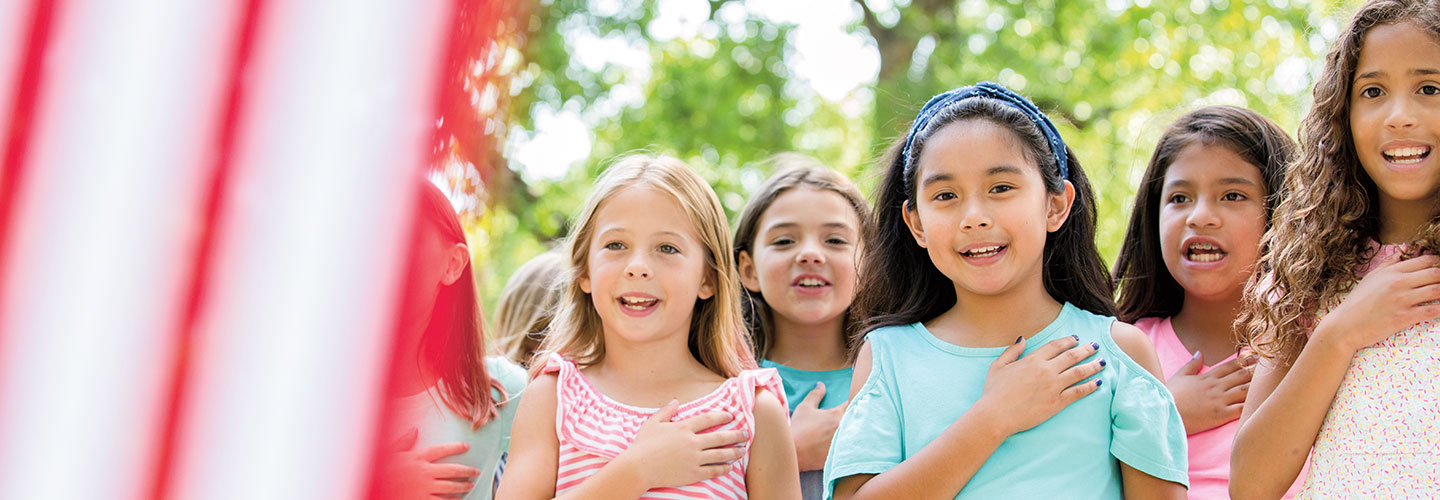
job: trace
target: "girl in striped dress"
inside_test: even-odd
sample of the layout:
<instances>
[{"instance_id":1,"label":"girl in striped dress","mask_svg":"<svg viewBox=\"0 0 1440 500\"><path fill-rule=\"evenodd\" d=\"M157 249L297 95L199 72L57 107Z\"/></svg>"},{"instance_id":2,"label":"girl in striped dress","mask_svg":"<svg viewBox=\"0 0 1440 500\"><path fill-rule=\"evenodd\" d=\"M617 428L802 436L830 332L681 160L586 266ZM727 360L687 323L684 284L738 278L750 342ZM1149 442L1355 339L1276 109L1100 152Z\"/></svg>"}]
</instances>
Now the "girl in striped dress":
<instances>
[{"instance_id":1,"label":"girl in striped dress","mask_svg":"<svg viewBox=\"0 0 1440 500\"><path fill-rule=\"evenodd\" d=\"M796 455L788 428L784 392L775 369L757 369L740 315L738 282L729 231L721 204L706 182L676 158L633 156L617 162L601 176L569 238L571 271L554 321L531 370L533 379L517 412L508 467L499 488L500 499L569 498L602 499L671 498L799 498Z\"/></svg>"}]
</instances>

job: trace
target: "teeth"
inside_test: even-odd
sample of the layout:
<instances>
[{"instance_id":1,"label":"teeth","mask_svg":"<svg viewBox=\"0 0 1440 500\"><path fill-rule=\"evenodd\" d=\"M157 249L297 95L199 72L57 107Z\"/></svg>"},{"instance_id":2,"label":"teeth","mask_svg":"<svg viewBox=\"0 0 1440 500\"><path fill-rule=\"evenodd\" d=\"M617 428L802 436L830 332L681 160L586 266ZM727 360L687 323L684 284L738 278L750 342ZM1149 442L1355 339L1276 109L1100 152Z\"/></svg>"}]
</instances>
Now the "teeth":
<instances>
[{"instance_id":1,"label":"teeth","mask_svg":"<svg viewBox=\"0 0 1440 500\"><path fill-rule=\"evenodd\" d=\"M1209 243L1193 243L1188 247L1192 250L1219 250L1219 247Z\"/></svg>"},{"instance_id":2,"label":"teeth","mask_svg":"<svg viewBox=\"0 0 1440 500\"><path fill-rule=\"evenodd\" d=\"M633 305L641 305L648 304L655 301L657 299L651 299L635 297L625 296L627 297L621 297L621 300L628 304Z\"/></svg>"},{"instance_id":3,"label":"teeth","mask_svg":"<svg viewBox=\"0 0 1440 500\"><path fill-rule=\"evenodd\" d=\"M1224 258L1225 254L1221 253L1200 253L1198 254L1192 254L1189 256L1189 260L1197 262L1214 262Z\"/></svg>"},{"instance_id":4,"label":"teeth","mask_svg":"<svg viewBox=\"0 0 1440 500\"><path fill-rule=\"evenodd\" d=\"M989 246L972 249L964 253L970 256L981 257L987 257L996 254L1001 248L1001 246Z\"/></svg>"},{"instance_id":5,"label":"teeth","mask_svg":"<svg viewBox=\"0 0 1440 500\"><path fill-rule=\"evenodd\" d=\"M1385 154L1393 157L1400 156L1417 156L1426 153L1429 148L1421 147L1410 147L1406 148L1398 148L1384 151Z\"/></svg>"},{"instance_id":6,"label":"teeth","mask_svg":"<svg viewBox=\"0 0 1440 500\"><path fill-rule=\"evenodd\" d=\"M821 280L813 278L806 278L799 281L798 285L808 287L816 287L823 286L826 284Z\"/></svg>"}]
</instances>

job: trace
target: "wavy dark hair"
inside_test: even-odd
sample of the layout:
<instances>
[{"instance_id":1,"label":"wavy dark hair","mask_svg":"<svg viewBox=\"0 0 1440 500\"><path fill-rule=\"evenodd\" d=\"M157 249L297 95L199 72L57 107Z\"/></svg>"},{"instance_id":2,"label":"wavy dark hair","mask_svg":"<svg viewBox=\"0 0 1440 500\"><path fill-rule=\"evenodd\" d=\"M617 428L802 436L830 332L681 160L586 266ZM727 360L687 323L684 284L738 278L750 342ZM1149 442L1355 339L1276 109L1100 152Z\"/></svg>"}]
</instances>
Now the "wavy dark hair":
<instances>
[{"instance_id":1,"label":"wavy dark hair","mask_svg":"<svg viewBox=\"0 0 1440 500\"><path fill-rule=\"evenodd\" d=\"M868 203L857 187L840 173L828 168L813 158L793 153L783 153L769 159L777 171L757 189L745 206L736 225L735 240L735 254L737 263L741 252L752 253L759 229L760 219L779 196L797 187L804 187L833 192L843 197L854 211L858 220L859 244L869 239L871 213ZM762 294L741 287L742 304L757 360L766 358L773 345L773 313ZM860 324L856 319L851 308L847 308L841 330L847 350L853 350L852 344Z\"/></svg>"},{"instance_id":2,"label":"wavy dark hair","mask_svg":"<svg viewBox=\"0 0 1440 500\"><path fill-rule=\"evenodd\" d=\"M912 157L919 158L929 138L948 124L981 119L1011 130L1028 160L1038 167L1048 193L1063 193L1065 180L1070 180L1077 194L1063 227L1047 236L1043 252L1042 281L1047 292L1058 301L1067 302L1096 314L1114 315L1111 278L1095 244L1097 215L1093 190L1073 150L1066 147L1070 178L1061 178L1057 162L1042 132L1023 112L992 98L973 97L949 105L934 116L927 126L915 133ZM953 283L935 267L926 251L915 242L903 218L904 203L916 201L917 190L905 187L916 185L917 168L907 175L901 151L907 137L901 137L892 144L879 167L883 172L874 196L873 235L866 243L854 309L863 322L863 329L851 343L853 360L864 335L877 328L928 321L954 306L957 300Z\"/></svg>"},{"instance_id":3,"label":"wavy dark hair","mask_svg":"<svg viewBox=\"0 0 1440 500\"><path fill-rule=\"evenodd\" d=\"M1219 146L1230 150L1258 169L1265 184L1266 228L1270 223L1270 216L1281 198L1285 167L1295 157L1296 143L1273 121L1252 110L1233 106L1207 106L1189 112L1170 125L1158 141L1136 195L1127 232L1116 262L1114 273L1118 290L1117 311L1119 320L1132 323L1140 318L1174 316L1183 306L1183 290L1165 265L1160 245L1159 212L1165 176L1180 152L1191 145Z\"/></svg>"},{"instance_id":4,"label":"wavy dark hair","mask_svg":"<svg viewBox=\"0 0 1440 500\"><path fill-rule=\"evenodd\" d=\"M1354 147L1349 116L1352 85L1365 37L1373 27L1408 22L1424 31L1440 44L1440 3L1435 0L1372 0L1361 6L1327 55L1321 75L1313 88L1313 106L1300 124L1298 160L1287 169L1283 199L1275 211L1272 225L1261 242L1265 246L1256 273L1247 284L1244 307L1236 322L1251 348L1261 356L1287 363L1297 357L1305 342L1307 331L1313 327L1317 312L1333 307L1340 296L1358 281L1357 272L1376 255L1369 243L1379 237L1378 189L1362 167ZM1440 220L1433 216L1409 248L1411 252L1440 253Z\"/></svg>"}]
</instances>

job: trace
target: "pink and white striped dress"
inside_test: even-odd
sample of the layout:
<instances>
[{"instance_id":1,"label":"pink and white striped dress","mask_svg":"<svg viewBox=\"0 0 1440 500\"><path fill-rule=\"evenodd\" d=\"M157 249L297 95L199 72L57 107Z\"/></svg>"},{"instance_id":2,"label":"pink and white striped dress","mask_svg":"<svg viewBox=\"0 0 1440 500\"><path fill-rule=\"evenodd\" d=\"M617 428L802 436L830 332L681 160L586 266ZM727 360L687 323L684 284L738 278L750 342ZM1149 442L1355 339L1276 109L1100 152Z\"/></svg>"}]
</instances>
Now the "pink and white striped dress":
<instances>
[{"instance_id":1,"label":"pink and white striped dress","mask_svg":"<svg viewBox=\"0 0 1440 500\"><path fill-rule=\"evenodd\" d=\"M541 372L557 374L556 428L559 446L556 494L560 494L578 485L631 445L641 424L659 409L641 408L617 402L596 390L572 362L556 354L551 354ZM734 420L710 430L744 430L750 437L755 435L753 412L756 389L768 389L785 406L785 396L780 377L774 368L745 371L727 380L711 393L682 405L672 421L681 421L709 411L725 411L735 416ZM749 457L747 452L727 473L716 478L675 488L658 488L647 491L641 499L747 499L745 480ZM749 439L742 446L750 446Z\"/></svg>"}]
</instances>

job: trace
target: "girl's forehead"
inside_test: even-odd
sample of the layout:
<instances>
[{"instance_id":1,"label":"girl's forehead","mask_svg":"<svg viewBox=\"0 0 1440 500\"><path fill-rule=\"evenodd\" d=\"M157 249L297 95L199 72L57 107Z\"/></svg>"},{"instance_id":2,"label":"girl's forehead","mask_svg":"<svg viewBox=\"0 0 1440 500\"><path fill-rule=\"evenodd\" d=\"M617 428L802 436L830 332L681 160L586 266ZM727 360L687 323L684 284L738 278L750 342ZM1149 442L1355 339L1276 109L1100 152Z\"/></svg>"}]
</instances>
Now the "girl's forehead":
<instances>
[{"instance_id":1,"label":"girl's forehead","mask_svg":"<svg viewBox=\"0 0 1440 500\"><path fill-rule=\"evenodd\" d=\"M672 234L699 241L699 223L673 195L648 184L636 184L618 188L598 205L592 220L596 235L618 232L638 236L660 234Z\"/></svg>"},{"instance_id":2,"label":"girl's forehead","mask_svg":"<svg viewBox=\"0 0 1440 500\"><path fill-rule=\"evenodd\" d=\"M987 120L971 119L947 124L932 134L926 141L917 160L916 185L923 186L927 180L937 177L974 176L985 176L1003 173L1018 173L1039 175L1039 167L1035 164L1019 136L1011 129Z\"/></svg>"},{"instance_id":3,"label":"girl's forehead","mask_svg":"<svg viewBox=\"0 0 1440 500\"><path fill-rule=\"evenodd\" d=\"M760 220L762 228L797 219L809 220L813 219L836 220L858 225L859 215L846 197L840 193L833 190L805 185L787 189L779 193L764 210Z\"/></svg>"}]
</instances>

